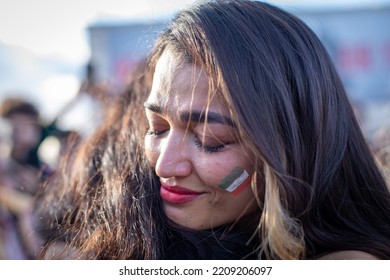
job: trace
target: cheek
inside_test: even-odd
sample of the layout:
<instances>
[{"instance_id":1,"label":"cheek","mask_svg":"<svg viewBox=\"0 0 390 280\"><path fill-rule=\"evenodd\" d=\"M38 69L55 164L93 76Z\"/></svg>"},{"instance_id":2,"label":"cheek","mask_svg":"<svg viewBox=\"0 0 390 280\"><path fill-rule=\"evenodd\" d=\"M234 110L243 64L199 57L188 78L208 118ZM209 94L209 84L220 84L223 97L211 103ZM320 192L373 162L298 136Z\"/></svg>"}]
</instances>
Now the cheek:
<instances>
[{"instance_id":1,"label":"cheek","mask_svg":"<svg viewBox=\"0 0 390 280\"><path fill-rule=\"evenodd\" d=\"M145 140L145 153L148 160L154 166L157 161L159 154L159 149L157 144L152 140L148 137L146 137Z\"/></svg>"},{"instance_id":2,"label":"cheek","mask_svg":"<svg viewBox=\"0 0 390 280\"><path fill-rule=\"evenodd\" d=\"M223 156L218 157L211 159L205 160L201 162L202 170L204 170L204 174L207 174L208 178L213 181L215 186L219 186L224 181L226 181L227 177L235 177L244 170L250 175L252 175L254 171L253 169L253 165L247 157L243 156L243 152L237 151L235 150L231 152L223 154ZM241 172L236 171L241 169Z\"/></svg>"},{"instance_id":3,"label":"cheek","mask_svg":"<svg viewBox=\"0 0 390 280\"><path fill-rule=\"evenodd\" d=\"M229 194L233 194L234 196L238 196L246 190L251 189L250 185L253 173L254 172L253 167L249 160L245 160L245 158L233 154L230 157L211 162L205 163L204 162L202 170L204 171L198 174L203 174L202 179L211 189L216 194L215 199L219 200L221 195L222 196Z\"/></svg>"},{"instance_id":4,"label":"cheek","mask_svg":"<svg viewBox=\"0 0 390 280\"><path fill-rule=\"evenodd\" d=\"M225 160L220 160L203 162L197 166L198 176L200 176L202 181L204 182L217 197L216 198L222 195L228 194L227 191L220 187L221 184L231 172L235 168L235 163Z\"/></svg>"},{"instance_id":5,"label":"cheek","mask_svg":"<svg viewBox=\"0 0 390 280\"><path fill-rule=\"evenodd\" d=\"M196 169L198 174L204 182L205 182L211 187L218 187L219 184L227 172L226 169L226 164L222 164L223 160L202 160L198 159L197 163L194 165L196 165Z\"/></svg>"}]
</instances>

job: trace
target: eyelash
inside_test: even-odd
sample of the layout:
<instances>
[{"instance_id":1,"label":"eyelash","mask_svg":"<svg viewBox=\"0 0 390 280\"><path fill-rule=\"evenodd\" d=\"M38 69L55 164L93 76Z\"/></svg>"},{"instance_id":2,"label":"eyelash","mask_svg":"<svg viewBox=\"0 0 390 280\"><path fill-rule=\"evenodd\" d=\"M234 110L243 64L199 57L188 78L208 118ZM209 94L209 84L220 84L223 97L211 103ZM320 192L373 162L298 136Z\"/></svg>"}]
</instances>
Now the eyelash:
<instances>
[{"instance_id":1,"label":"eyelash","mask_svg":"<svg viewBox=\"0 0 390 280\"><path fill-rule=\"evenodd\" d=\"M217 146L213 146L213 147L203 145L201 141L197 138L195 136L195 144L198 149L198 150L202 151L206 153L214 153L219 151L226 147L224 146L226 145L222 144Z\"/></svg>"},{"instance_id":2,"label":"eyelash","mask_svg":"<svg viewBox=\"0 0 390 280\"><path fill-rule=\"evenodd\" d=\"M201 141L196 137L194 137L194 141L196 146L199 151L207 153L213 153L218 152L224 148L226 144L222 144L217 146L207 146L203 145ZM158 137L162 135L169 130L159 130L151 131L153 130L148 130L146 133L146 135L155 136L153 137Z\"/></svg>"},{"instance_id":3,"label":"eyelash","mask_svg":"<svg viewBox=\"0 0 390 280\"><path fill-rule=\"evenodd\" d=\"M146 135L157 136L157 137L163 134L169 130L159 130L151 131L153 130L148 130L146 133Z\"/></svg>"}]
</instances>

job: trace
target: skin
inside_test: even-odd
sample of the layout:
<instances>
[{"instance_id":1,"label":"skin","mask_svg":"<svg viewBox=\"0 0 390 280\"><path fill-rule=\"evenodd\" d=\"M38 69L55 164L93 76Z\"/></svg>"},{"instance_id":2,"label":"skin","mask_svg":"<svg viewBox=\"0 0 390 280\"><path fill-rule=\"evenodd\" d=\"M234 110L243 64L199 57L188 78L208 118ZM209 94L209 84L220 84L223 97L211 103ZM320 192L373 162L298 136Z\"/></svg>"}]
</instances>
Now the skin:
<instances>
[{"instance_id":1,"label":"skin","mask_svg":"<svg viewBox=\"0 0 390 280\"><path fill-rule=\"evenodd\" d=\"M247 170L249 174L253 173L253 164L246 152L235 137L234 126L228 120L229 115L227 109L214 99L210 102L208 123L199 120L196 114L206 111L209 88L209 80L200 68L191 64L181 64L170 51L166 50L158 61L154 75L152 89L145 106L149 125L149 131L145 138L146 155L160 178L160 182L164 186L182 187L191 192L195 192L194 198L184 203L173 203L165 199L162 194L164 210L169 219L178 224L187 228L198 230L214 228L236 220L236 219L257 209L255 197L249 184L236 196L218 187L220 183L235 167L240 166ZM191 112L194 117L189 121ZM212 115L217 117L211 122Z\"/></svg>"},{"instance_id":2,"label":"skin","mask_svg":"<svg viewBox=\"0 0 390 280\"><path fill-rule=\"evenodd\" d=\"M327 254L317 259L322 260L378 260L378 258L368 253L361 251L357 251L352 250L348 251L338 251Z\"/></svg>"}]
</instances>

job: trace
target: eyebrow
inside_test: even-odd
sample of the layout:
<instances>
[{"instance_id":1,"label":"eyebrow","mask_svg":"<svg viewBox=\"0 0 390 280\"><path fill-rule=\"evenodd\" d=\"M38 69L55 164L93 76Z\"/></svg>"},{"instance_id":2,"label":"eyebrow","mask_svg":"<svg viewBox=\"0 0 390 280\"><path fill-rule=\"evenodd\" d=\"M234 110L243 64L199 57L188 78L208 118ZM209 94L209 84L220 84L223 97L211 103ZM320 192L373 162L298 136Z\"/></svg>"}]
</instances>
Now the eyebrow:
<instances>
[{"instance_id":1,"label":"eyebrow","mask_svg":"<svg viewBox=\"0 0 390 280\"><path fill-rule=\"evenodd\" d=\"M179 112L180 118L182 122L194 121L192 122L205 123L207 119L208 124L209 123L215 123L228 125L234 127L235 127L234 122L229 118L225 116L218 113L212 112L208 112L206 115L205 112L199 111L185 111L180 113ZM145 102L144 107L149 110L156 113L163 113L163 111L162 107L156 104L150 103Z\"/></svg>"},{"instance_id":2,"label":"eyebrow","mask_svg":"<svg viewBox=\"0 0 390 280\"><path fill-rule=\"evenodd\" d=\"M153 112L158 113L162 113L162 107L156 104L152 103L145 102L144 105L145 108Z\"/></svg>"}]
</instances>

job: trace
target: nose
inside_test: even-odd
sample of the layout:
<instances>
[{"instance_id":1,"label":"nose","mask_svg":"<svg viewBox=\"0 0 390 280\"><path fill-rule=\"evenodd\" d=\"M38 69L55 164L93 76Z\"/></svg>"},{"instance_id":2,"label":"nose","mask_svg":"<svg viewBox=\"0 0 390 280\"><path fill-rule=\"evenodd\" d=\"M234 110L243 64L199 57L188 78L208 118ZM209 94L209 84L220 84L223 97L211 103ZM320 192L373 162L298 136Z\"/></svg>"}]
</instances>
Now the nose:
<instances>
[{"instance_id":1,"label":"nose","mask_svg":"<svg viewBox=\"0 0 390 280\"><path fill-rule=\"evenodd\" d=\"M192 171L192 165L191 160L189 156L188 144L186 144L186 138L185 134L175 132L174 130L171 130L166 138L163 139L160 144L160 149L155 168L156 174L160 177L164 178L179 177L184 177L190 175Z\"/></svg>"}]
</instances>

